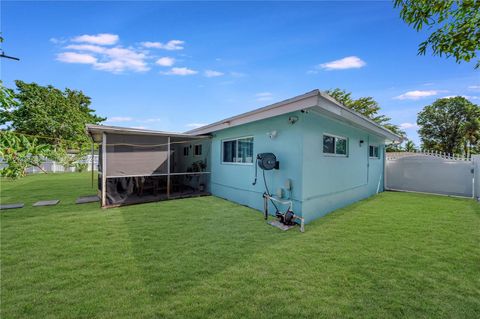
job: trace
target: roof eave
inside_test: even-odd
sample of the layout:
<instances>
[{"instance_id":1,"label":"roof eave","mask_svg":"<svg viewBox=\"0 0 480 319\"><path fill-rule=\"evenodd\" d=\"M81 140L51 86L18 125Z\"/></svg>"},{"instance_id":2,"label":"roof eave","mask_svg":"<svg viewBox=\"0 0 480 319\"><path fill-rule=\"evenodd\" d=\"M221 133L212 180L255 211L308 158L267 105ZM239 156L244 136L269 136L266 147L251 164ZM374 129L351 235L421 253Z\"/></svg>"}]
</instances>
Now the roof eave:
<instances>
[{"instance_id":1,"label":"roof eave","mask_svg":"<svg viewBox=\"0 0 480 319\"><path fill-rule=\"evenodd\" d=\"M320 91L319 96L320 94L318 107L332 114L340 117L372 132L383 137L388 141L392 143L401 143L403 140L403 138L365 116L343 105L327 94Z\"/></svg>"},{"instance_id":2,"label":"roof eave","mask_svg":"<svg viewBox=\"0 0 480 319\"><path fill-rule=\"evenodd\" d=\"M124 127L115 126L111 126L92 124L86 124L85 128L88 134L95 140L95 136L103 133L118 134L144 135L149 136L162 136L179 137L183 137L195 139L199 139L209 137L202 135L193 135L185 133L179 133L171 132L140 129ZM99 138L95 141L98 142Z\"/></svg>"},{"instance_id":3,"label":"roof eave","mask_svg":"<svg viewBox=\"0 0 480 319\"><path fill-rule=\"evenodd\" d=\"M185 132L185 134L205 134L240 125L263 119L312 107L318 104L318 100L319 90L314 90L307 93L257 109L244 113L207 125Z\"/></svg>"}]
</instances>

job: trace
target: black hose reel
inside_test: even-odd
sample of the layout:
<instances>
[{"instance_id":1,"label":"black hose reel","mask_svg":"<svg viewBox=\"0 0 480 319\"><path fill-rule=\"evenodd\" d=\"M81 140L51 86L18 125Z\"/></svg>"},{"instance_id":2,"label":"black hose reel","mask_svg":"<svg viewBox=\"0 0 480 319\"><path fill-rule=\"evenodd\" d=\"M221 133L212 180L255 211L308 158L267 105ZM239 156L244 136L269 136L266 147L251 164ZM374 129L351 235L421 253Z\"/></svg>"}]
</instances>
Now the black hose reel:
<instances>
[{"instance_id":1,"label":"black hose reel","mask_svg":"<svg viewBox=\"0 0 480 319\"><path fill-rule=\"evenodd\" d=\"M279 161L277 161L275 154L271 153L259 153L256 158L257 164L255 168L255 179L252 185L256 185L257 181L257 165L264 171L267 170L279 169Z\"/></svg>"},{"instance_id":2,"label":"black hose reel","mask_svg":"<svg viewBox=\"0 0 480 319\"><path fill-rule=\"evenodd\" d=\"M261 169L266 170L279 169L279 163L276 159L276 156L272 153L259 153L261 154L257 154L257 157L258 165Z\"/></svg>"}]
</instances>

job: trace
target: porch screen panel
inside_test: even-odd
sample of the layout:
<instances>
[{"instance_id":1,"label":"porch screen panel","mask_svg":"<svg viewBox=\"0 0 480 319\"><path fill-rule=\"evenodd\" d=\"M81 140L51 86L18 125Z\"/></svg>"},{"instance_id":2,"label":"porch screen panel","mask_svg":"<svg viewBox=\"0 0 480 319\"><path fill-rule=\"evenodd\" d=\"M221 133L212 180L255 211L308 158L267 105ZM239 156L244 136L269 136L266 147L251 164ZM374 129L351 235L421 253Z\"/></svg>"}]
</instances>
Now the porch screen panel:
<instances>
[{"instance_id":1,"label":"porch screen panel","mask_svg":"<svg viewBox=\"0 0 480 319\"><path fill-rule=\"evenodd\" d=\"M127 135L119 134L108 134L107 139L107 150L106 167L107 177L130 176L148 176L158 174L168 174L168 137L160 136Z\"/></svg>"}]
</instances>

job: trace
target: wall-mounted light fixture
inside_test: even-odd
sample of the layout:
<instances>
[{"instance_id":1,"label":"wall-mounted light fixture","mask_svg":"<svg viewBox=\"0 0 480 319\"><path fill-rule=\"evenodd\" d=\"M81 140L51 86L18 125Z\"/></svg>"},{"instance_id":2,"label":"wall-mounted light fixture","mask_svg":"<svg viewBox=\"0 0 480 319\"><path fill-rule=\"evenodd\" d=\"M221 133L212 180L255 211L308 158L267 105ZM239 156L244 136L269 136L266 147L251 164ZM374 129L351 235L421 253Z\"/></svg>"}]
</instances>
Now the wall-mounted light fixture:
<instances>
[{"instance_id":1,"label":"wall-mounted light fixture","mask_svg":"<svg viewBox=\"0 0 480 319\"><path fill-rule=\"evenodd\" d=\"M296 123L299 119L298 116L290 116L288 119L288 123L292 125Z\"/></svg>"},{"instance_id":2,"label":"wall-mounted light fixture","mask_svg":"<svg viewBox=\"0 0 480 319\"><path fill-rule=\"evenodd\" d=\"M365 142L363 141L365 140L360 140L359 143L360 148L363 144Z\"/></svg>"},{"instance_id":3,"label":"wall-mounted light fixture","mask_svg":"<svg viewBox=\"0 0 480 319\"><path fill-rule=\"evenodd\" d=\"M266 133L269 138L272 139L276 138L276 137L278 134L279 133L275 130L273 130L271 131Z\"/></svg>"}]
</instances>

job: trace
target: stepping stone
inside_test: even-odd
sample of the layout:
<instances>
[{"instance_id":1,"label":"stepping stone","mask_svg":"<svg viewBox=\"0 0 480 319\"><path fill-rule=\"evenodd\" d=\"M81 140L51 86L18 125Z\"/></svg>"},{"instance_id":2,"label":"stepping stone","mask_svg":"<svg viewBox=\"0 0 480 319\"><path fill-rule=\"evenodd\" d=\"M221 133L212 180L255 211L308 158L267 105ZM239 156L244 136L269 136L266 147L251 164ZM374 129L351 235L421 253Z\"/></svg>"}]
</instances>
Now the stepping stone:
<instances>
[{"instance_id":1,"label":"stepping stone","mask_svg":"<svg viewBox=\"0 0 480 319\"><path fill-rule=\"evenodd\" d=\"M19 208L23 208L24 206L24 204L22 203L17 203L13 204L10 204L0 205L0 210L14 209Z\"/></svg>"},{"instance_id":2,"label":"stepping stone","mask_svg":"<svg viewBox=\"0 0 480 319\"><path fill-rule=\"evenodd\" d=\"M88 203L97 202L99 201L99 197L96 195L92 195L88 196L82 196L78 198L77 199L75 203L77 204L81 204Z\"/></svg>"},{"instance_id":3,"label":"stepping stone","mask_svg":"<svg viewBox=\"0 0 480 319\"><path fill-rule=\"evenodd\" d=\"M34 207L41 206L52 206L56 205L61 201L59 200L47 200L45 201L39 201L33 204Z\"/></svg>"}]
</instances>

